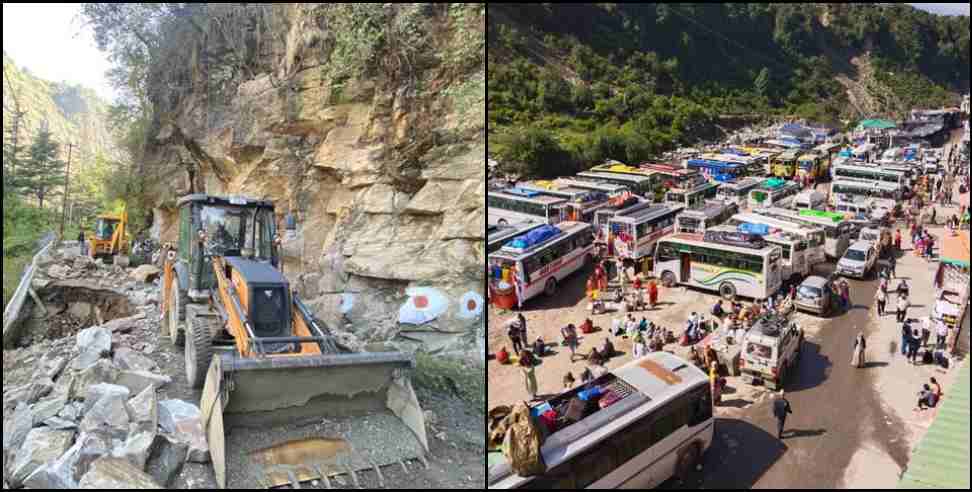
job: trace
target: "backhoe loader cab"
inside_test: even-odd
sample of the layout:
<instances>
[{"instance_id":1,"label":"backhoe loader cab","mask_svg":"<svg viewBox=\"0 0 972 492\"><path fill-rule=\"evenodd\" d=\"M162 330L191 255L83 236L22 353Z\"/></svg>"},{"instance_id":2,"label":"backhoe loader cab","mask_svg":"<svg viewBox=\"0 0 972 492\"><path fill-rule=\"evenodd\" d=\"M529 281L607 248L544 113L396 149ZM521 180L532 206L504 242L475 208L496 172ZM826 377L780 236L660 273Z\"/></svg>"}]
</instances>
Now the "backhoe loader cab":
<instances>
[{"instance_id":1,"label":"backhoe loader cab","mask_svg":"<svg viewBox=\"0 0 972 492\"><path fill-rule=\"evenodd\" d=\"M253 469L260 472L259 486L272 487L320 479L339 474L351 474L416 459L423 460L428 448L424 416L409 380L415 365L414 356L398 352L349 353L299 299L280 270L273 203L259 200L192 195L179 200L179 243L162 248L166 258L160 294L163 314L162 330L176 346L184 346L186 377L192 387L202 389L203 426L211 449L215 474L219 487L253 485L227 482L228 472L227 454L257 443L246 440L228 441L225 436L234 427L259 426L281 440L265 449L248 449ZM326 417L350 422L365 416L370 425L328 432L310 439L303 435L286 440L295 422L318 421Z\"/></svg>"},{"instance_id":2,"label":"backhoe loader cab","mask_svg":"<svg viewBox=\"0 0 972 492\"><path fill-rule=\"evenodd\" d=\"M97 217L93 234L88 235L88 253L91 258L104 258L113 259L115 263L128 267L128 257L130 246L130 241L128 230L127 210L118 215L106 214Z\"/></svg>"}]
</instances>

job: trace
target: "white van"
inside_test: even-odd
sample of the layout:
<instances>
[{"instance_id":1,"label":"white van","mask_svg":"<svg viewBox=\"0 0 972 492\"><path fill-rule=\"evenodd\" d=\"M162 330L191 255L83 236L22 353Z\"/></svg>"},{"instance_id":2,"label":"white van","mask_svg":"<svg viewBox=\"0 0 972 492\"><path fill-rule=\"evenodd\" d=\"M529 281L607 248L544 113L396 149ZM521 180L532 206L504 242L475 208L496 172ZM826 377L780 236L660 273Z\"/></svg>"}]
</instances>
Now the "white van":
<instances>
[{"instance_id":1,"label":"white van","mask_svg":"<svg viewBox=\"0 0 972 492\"><path fill-rule=\"evenodd\" d=\"M823 193L812 190L808 190L798 194L795 198L792 205L796 210L803 209L826 210L827 200L827 196Z\"/></svg>"}]
</instances>

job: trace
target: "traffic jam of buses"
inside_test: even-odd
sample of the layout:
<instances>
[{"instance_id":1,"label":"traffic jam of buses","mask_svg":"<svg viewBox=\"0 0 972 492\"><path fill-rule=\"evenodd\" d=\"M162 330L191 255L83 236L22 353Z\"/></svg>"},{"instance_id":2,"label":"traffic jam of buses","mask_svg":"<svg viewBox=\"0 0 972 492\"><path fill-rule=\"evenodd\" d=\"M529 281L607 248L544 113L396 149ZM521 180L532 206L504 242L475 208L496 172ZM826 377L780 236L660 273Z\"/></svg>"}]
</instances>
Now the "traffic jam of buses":
<instances>
[{"instance_id":1,"label":"traffic jam of buses","mask_svg":"<svg viewBox=\"0 0 972 492\"><path fill-rule=\"evenodd\" d=\"M932 142L864 124L851 133L823 132L793 124L772 127L761 138L669 153L657 162L633 164L610 161L574 175L540 182L491 177L488 192L487 284L489 296L487 449L488 489L654 488L745 488L793 485L800 457L826 455L816 468L844 458L859 465L826 472L834 487L867 488L873 484L852 471L862 466L896 484L911 451L928 426L968 347L969 217L968 130L957 129Z\"/></svg>"}]
</instances>

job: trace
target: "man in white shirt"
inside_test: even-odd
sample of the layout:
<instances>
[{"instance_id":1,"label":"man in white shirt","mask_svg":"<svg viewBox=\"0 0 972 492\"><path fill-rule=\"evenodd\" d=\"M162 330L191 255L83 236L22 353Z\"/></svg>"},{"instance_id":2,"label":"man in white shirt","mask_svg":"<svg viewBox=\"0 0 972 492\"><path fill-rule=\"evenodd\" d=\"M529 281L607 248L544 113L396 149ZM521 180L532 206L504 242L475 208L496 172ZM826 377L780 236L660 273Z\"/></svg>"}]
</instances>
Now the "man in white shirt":
<instances>
[{"instance_id":1,"label":"man in white shirt","mask_svg":"<svg viewBox=\"0 0 972 492\"><path fill-rule=\"evenodd\" d=\"M937 340L936 347L940 350L944 350L947 340L949 333L949 328L943 320L939 319L937 322Z\"/></svg>"}]
</instances>

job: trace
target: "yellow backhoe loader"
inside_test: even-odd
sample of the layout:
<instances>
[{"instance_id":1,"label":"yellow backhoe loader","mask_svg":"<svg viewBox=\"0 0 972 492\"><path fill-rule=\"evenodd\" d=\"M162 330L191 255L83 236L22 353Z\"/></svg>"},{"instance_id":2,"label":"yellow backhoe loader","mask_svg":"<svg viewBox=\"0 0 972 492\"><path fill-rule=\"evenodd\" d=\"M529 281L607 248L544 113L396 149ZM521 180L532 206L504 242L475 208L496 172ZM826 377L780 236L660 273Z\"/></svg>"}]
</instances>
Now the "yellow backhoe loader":
<instances>
[{"instance_id":1,"label":"yellow backhoe loader","mask_svg":"<svg viewBox=\"0 0 972 492\"><path fill-rule=\"evenodd\" d=\"M128 233L128 216L127 207L119 215L109 214L104 214L97 217L94 233L88 236L88 254L92 259L101 258L112 258L115 264L127 267L130 262L128 256L130 252L130 239Z\"/></svg>"},{"instance_id":2,"label":"yellow backhoe loader","mask_svg":"<svg viewBox=\"0 0 972 492\"><path fill-rule=\"evenodd\" d=\"M383 482L381 467L418 460L424 463L428 448L424 417L409 378L416 362L413 355L401 353L348 353L302 303L279 270L279 242L272 203L253 199L192 195L179 200L179 243L164 245L165 264L160 299L163 310L163 332L175 345L184 347L187 380L193 387L204 388L200 406L218 485L223 488L250 486L274 487L349 474L357 484L357 473L373 470ZM242 467L256 474L257 483L242 483L227 474L227 459L243 455L249 460ZM307 433L308 426L288 441L291 431L305 422L325 422L322 431ZM273 443L259 442L250 432L274 435ZM231 442L248 449L231 449Z\"/></svg>"}]
</instances>

